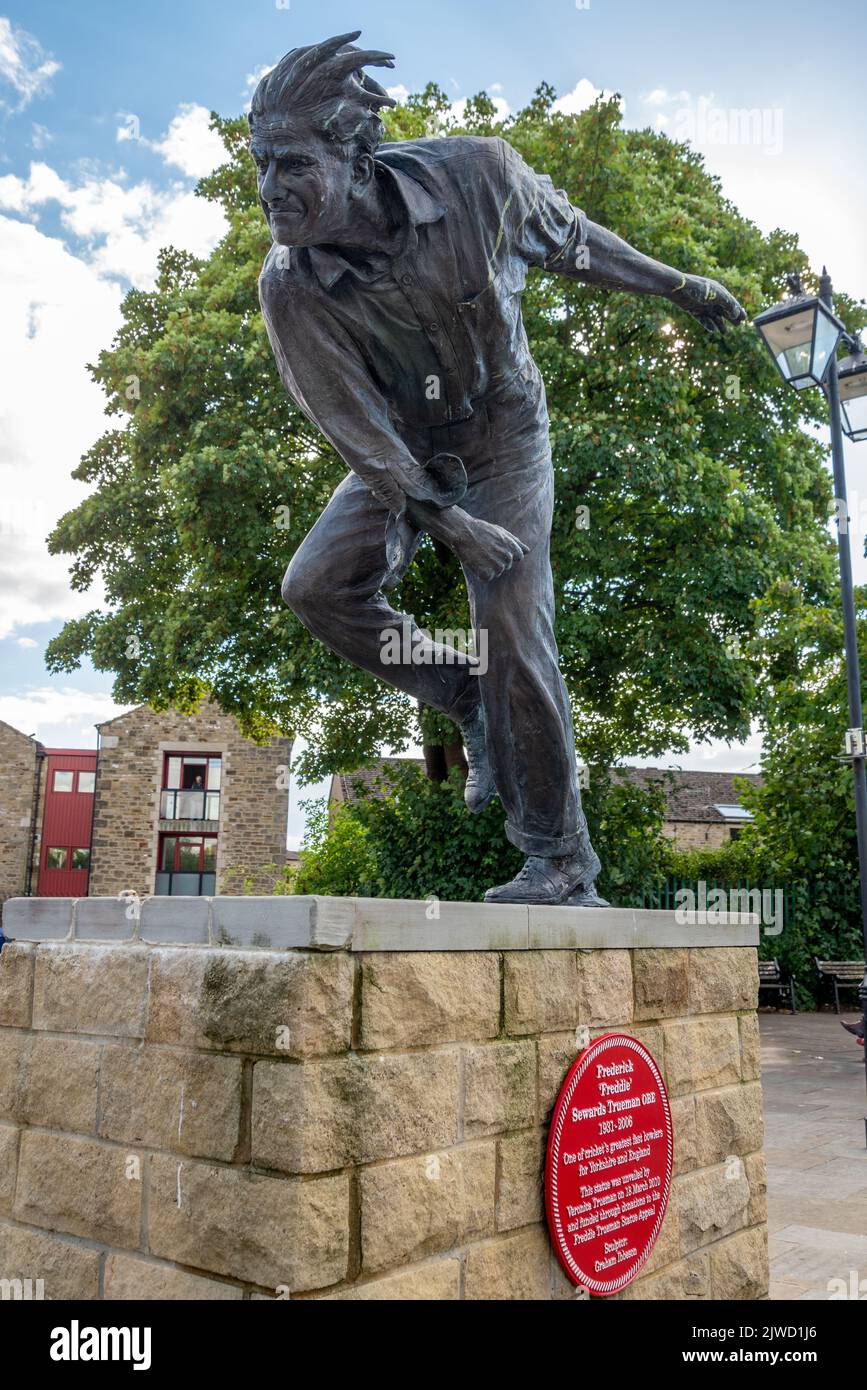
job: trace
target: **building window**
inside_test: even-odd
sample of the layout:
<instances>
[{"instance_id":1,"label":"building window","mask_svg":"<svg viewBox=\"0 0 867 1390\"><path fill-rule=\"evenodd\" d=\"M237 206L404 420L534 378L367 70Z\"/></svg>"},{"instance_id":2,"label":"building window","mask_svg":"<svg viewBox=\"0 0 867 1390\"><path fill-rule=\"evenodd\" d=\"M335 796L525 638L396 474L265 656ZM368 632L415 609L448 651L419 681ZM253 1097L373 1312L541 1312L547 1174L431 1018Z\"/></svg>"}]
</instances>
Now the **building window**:
<instances>
[{"instance_id":1,"label":"building window","mask_svg":"<svg viewBox=\"0 0 867 1390\"><path fill-rule=\"evenodd\" d=\"M48 847L46 855L46 868L53 869L66 869L68 851L66 848Z\"/></svg>"},{"instance_id":2,"label":"building window","mask_svg":"<svg viewBox=\"0 0 867 1390\"><path fill-rule=\"evenodd\" d=\"M176 820L217 821L220 813L221 757L204 754L166 754L164 765L163 786L161 795L160 816L162 820Z\"/></svg>"},{"instance_id":3,"label":"building window","mask_svg":"<svg viewBox=\"0 0 867 1390\"><path fill-rule=\"evenodd\" d=\"M72 851L72 859L71 868L78 869L88 870L90 865L90 848L74 848Z\"/></svg>"},{"instance_id":4,"label":"building window","mask_svg":"<svg viewBox=\"0 0 867 1390\"><path fill-rule=\"evenodd\" d=\"M79 793L86 793L90 794L94 793L95 787L95 771L80 771L78 774L78 782L77 789Z\"/></svg>"},{"instance_id":5,"label":"building window","mask_svg":"<svg viewBox=\"0 0 867 1390\"><path fill-rule=\"evenodd\" d=\"M155 889L156 895L188 895L192 896L211 895L215 892L216 872L216 836L188 834L168 835L161 836Z\"/></svg>"},{"instance_id":6,"label":"building window","mask_svg":"<svg viewBox=\"0 0 867 1390\"><path fill-rule=\"evenodd\" d=\"M53 789L56 792L73 792L73 779L74 775L72 771L58 770L54 770Z\"/></svg>"}]
</instances>

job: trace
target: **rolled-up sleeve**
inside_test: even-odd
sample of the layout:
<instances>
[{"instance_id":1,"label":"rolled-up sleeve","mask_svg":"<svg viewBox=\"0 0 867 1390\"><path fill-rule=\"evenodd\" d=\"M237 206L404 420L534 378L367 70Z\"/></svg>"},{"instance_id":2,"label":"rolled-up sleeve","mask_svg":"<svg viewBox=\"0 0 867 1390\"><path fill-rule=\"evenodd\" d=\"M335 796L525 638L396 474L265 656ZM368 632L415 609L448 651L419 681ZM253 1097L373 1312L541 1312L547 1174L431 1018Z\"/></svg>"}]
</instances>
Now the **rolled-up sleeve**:
<instances>
[{"instance_id":1,"label":"rolled-up sleeve","mask_svg":"<svg viewBox=\"0 0 867 1390\"><path fill-rule=\"evenodd\" d=\"M372 377L355 342L324 305L302 287L265 273L259 279L261 311L281 378L290 396L376 497L398 515L406 508L401 478L417 481L419 491L424 489L424 478L416 460L395 432L388 415L387 406ZM417 493L411 482L406 492Z\"/></svg>"},{"instance_id":2,"label":"rolled-up sleeve","mask_svg":"<svg viewBox=\"0 0 867 1390\"><path fill-rule=\"evenodd\" d=\"M504 225L512 249L530 265L583 279L587 266L587 219L583 211L573 206L564 190L555 188L550 176L537 174L508 142L501 140L504 214Z\"/></svg>"}]
</instances>

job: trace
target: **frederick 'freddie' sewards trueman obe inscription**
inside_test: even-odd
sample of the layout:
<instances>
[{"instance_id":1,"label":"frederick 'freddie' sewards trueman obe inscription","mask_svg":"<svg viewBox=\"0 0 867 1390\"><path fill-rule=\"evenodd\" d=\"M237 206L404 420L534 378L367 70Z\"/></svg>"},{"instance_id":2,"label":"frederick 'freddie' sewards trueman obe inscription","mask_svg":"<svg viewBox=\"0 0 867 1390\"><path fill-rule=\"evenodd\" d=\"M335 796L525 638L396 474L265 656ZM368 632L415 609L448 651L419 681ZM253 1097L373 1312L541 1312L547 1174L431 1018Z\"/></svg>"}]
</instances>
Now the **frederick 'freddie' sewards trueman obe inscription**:
<instances>
[{"instance_id":1,"label":"frederick 'freddie' sewards trueman obe inscription","mask_svg":"<svg viewBox=\"0 0 867 1390\"><path fill-rule=\"evenodd\" d=\"M671 1184L673 1153L671 1114L663 1080L649 1051L636 1039L624 1034L608 1034L589 1044L569 1070L554 1109L549 1136L545 1173L546 1210L551 1238L561 1264L572 1281L597 1296L615 1293L632 1281L648 1258L662 1226Z\"/></svg>"}]
</instances>

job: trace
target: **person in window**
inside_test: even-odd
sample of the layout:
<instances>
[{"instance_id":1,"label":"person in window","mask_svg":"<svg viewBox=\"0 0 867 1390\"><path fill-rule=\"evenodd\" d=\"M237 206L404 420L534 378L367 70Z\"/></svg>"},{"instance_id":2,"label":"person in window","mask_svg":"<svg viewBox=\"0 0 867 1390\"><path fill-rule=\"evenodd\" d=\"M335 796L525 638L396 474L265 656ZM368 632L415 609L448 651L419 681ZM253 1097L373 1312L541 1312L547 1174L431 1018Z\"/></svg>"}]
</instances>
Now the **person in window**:
<instances>
[{"instance_id":1,"label":"person in window","mask_svg":"<svg viewBox=\"0 0 867 1390\"><path fill-rule=\"evenodd\" d=\"M361 69L393 66L392 54L354 48L357 31L289 52L257 85L248 116L259 198L273 239L258 283L264 320L283 384L300 409L317 425L351 470L288 566L282 596L304 625L335 652L451 718L462 729L469 769L464 798L478 812L498 793L506 813L506 835L528 858L514 881L488 890L487 901L605 905L592 888L601 865L590 843L580 795L570 707L554 635L554 593L549 557L554 482L544 384L529 350L519 300L530 266L606 288L665 297L711 331L746 317L734 296L714 280L673 269L637 251L589 218L501 138L457 136L383 144L379 110L396 102ZM485 675L473 676L472 659L426 640L410 616L395 611L385 596L403 577L424 531L453 550L464 571L474 629L485 632L489 659ZM397 633L409 638L410 662L384 664L384 643Z\"/></svg>"}]
</instances>

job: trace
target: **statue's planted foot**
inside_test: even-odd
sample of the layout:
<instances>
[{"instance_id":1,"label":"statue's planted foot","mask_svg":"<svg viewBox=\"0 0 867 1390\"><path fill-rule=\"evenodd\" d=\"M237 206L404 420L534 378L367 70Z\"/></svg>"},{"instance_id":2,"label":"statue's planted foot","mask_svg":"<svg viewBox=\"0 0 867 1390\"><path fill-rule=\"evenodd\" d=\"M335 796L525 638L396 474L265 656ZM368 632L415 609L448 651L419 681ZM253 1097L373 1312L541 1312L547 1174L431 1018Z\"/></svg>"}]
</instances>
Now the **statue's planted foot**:
<instances>
[{"instance_id":1,"label":"statue's planted foot","mask_svg":"<svg viewBox=\"0 0 867 1390\"><path fill-rule=\"evenodd\" d=\"M561 905L605 907L610 905L595 892L593 884L601 869L600 861L588 843L589 855L580 853L561 858L529 857L515 878L508 883L488 890L485 895L485 901L491 903L521 903L541 905Z\"/></svg>"},{"instance_id":2,"label":"statue's planted foot","mask_svg":"<svg viewBox=\"0 0 867 1390\"><path fill-rule=\"evenodd\" d=\"M497 792L487 752L485 718L480 704L474 712L461 726L468 771L464 792L465 804L472 813L479 813L491 802Z\"/></svg>"}]
</instances>

